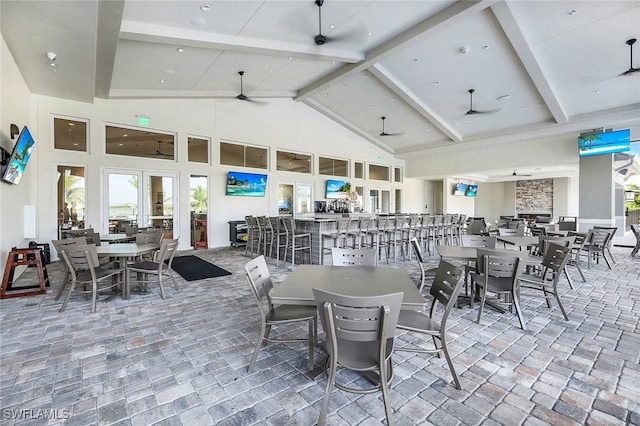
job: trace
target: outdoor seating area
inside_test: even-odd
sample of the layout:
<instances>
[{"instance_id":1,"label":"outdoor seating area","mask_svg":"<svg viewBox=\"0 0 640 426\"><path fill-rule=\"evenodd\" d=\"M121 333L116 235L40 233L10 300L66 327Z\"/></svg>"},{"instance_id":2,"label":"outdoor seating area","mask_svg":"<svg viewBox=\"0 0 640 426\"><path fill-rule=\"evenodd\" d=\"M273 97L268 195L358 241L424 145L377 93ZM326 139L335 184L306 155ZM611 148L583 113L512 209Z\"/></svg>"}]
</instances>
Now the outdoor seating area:
<instances>
[{"instance_id":1,"label":"outdoor seating area","mask_svg":"<svg viewBox=\"0 0 640 426\"><path fill-rule=\"evenodd\" d=\"M638 298L638 286L629 285L629 276L638 275L639 259L630 255L631 248L610 247L617 263L610 270L604 262L582 269L587 282L582 282L576 268L567 268L576 288L571 289L562 273L557 283L543 281L556 289L568 318L555 300L549 308L540 289L522 289L519 302L525 326L523 331L512 313L500 313L487 305L478 324L478 305L456 305L441 296L442 290L456 284L449 297L464 291L463 269L449 263L448 271L459 271L458 275L444 275L439 269L434 282L448 281L446 288L428 281L422 294L418 290L423 275L415 258L380 264L373 269L403 274L422 300L415 322L401 313L395 333L391 361L394 373L389 383L387 411L380 391L359 396L332 387L323 371L328 354L322 345L314 345L311 358L308 337L316 338L307 316L296 323L280 324L272 331L305 341L257 346L263 323L244 269L253 262L242 247L197 251L199 255L233 272L228 276L189 282L175 275L178 286L165 286L166 299L160 298L158 286L150 286L148 293L98 300L95 314L81 296L74 296L62 314L55 296L66 274L61 261L47 265L53 286L43 295L2 300L1 319L3 324L1 364L7 366L0 388L2 405L8 409L28 407L64 410L77 423L116 423L129 419L134 424L316 424L322 416L325 393L332 392L326 410L326 424L382 422L390 415L395 424L479 424L489 419L498 424L528 423L551 424L638 424L640 420L640 392L637 385L640 316L633 304L619 302ZM303 283L313 278L326 283L321 274L310 275L307 268L335 268L328 265L297 265L292 273L287 265L263 262L260 283L267 272L274 305L283 303L282 285L291 277ZM446 334L446 352L442 357L399 349L429 349L436 332ZM447 326L426 334L431 304L438 298L440 307L433 317ZM369 383L357 373L338 371L336 379L358 386ZM31 339L33 328L22 326L25 321L59 331ZM423 253L424 267L429 270L442 265L440 256ZM359 274L362 266L340 267L340 274ZM318 319L318 342L328 338ZM502 250L520 254L516 247Z\"/></svg>"}]
</instances>

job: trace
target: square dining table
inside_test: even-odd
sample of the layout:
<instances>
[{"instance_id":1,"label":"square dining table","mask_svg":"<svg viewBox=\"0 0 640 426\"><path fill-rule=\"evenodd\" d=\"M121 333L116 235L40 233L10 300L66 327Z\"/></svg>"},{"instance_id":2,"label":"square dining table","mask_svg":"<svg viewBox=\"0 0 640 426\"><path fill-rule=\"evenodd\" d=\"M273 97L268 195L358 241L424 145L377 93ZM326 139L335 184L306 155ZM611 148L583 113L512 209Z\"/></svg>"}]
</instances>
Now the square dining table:
<instances>
[{"instance_id":1,"label":"square dining table","mask_svg":"<svg viewBox=\"0 0 640 426\"><path fill-rule=\"evenodd\" d=\"M107 256L118 259L119 263L125 268L123 298L128 299L130 294L129 279L129 274L127 264L129 259L133 259L143 255L152 253L160 248L160 244L154 243L137 244L135 243L119 243L117 244L107 244L96 247L98 255Z\"/></svg>"},{"instance_id":2,"label":"square dining table","mask_svg":"<svg viewBox=\"0 0 640 426\"><path fill-rule=\"evenodd\" d=\"M358 296L367 297L399 292L403 292L402 309L417 310L423 309L427 302L405 269L363 266L304 265L298 265L290 275L271 292L271 299L274 304L286 304L309 305L315 304L313 293L313 288L318 288L323 290L351 296Z\"/></svg>"}]
</instances>

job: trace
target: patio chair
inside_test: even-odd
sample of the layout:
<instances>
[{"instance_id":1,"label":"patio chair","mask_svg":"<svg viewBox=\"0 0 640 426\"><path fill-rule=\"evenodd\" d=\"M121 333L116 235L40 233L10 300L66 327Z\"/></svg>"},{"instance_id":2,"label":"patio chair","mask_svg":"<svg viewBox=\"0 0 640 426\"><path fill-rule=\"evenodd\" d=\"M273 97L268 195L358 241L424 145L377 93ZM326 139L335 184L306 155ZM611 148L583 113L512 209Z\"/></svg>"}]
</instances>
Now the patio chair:
<instances>
[{"instance_id":1,"label":"patio chair","mask_svg":"<svg viewBox=\"0 0 640 426\"><path fill-rule=\"evenodd\" d=\"M335 246L332 250L332 262L334 266L376 266L376 253L374 248L359 249L345 248L337 248Z\"/></svg>"},{"instance_id":2,"label":"patio chair","mask_svg":"<svg viewBox=\"0 0 640 426\"><path fill-rule=\"evenodd\" d=\"M475 298L475 292L479 289L480 303L477 319L479 324L485 306L487 293L492 293L504 297L504 300L496 299L493 301L499 304L508 306L510 313L514 307L521 327L524 331L525 327L520 306L520 295L518 278L523 269L524 263L521 258L515 254L505 253L505 251L477 248L476 273L471 274L471 278L473 283L472 288L471 302L472 306Z\"/></svg>"},{"instance_id":3,"label":"patio chair","mask_svg":"<svg viewBox=\"0 0 640 426\"><path fill-rule=\"evenodd\" d=\"M388 426L393 424L392 411L389 394L389 383L393 375L392 357L394 346L394 336L403 296L403 292L378 296L354 297L329 292L314 288L313 291L322 324L325 331L328 356L325 368L328 379L318 423L321 426L325 424L332 390L334 386L341 390L359 394L365 394L381 391L383 398ZM338 368L359 372L376 374L373 387L362 387L348 386L337 381Z\"/></svg>"},{"instance_id":4,"label":"patio chair","mask_svg":"<svg viewBox=\"0 0 640 426\"><path fill-rule=\"evenodd\" d=\"M122 267L115 267L112 263L107 266L101 266L98 258L96 246L93 244L78 244L74 245L66 245L61 252L71 276L71 283L69 291L60 309L60 313L64 311L73 293L76 292L91 294L92 298L92 313L96 313L96 305L97 297L100 291L114 288L120 285L122 294L124 287L124 273L125 269Z\"/></svg>"},{"instance_id":5,"label":"patio chair","mask_svg":"<svg viewBox=\"0 0 640 426\"><path fill-rule=\"evenodd\" d=\"M160 288L161 298L164 299L165 297L163 282L165 277L171 280L175 288L179 288L177 283L173 275L172 267L172 262L178 246L178 239L164 239L161 243L159 249L153 255L153 260L144 260L128 265L127 268L129 273L133 272L137 274L135 279L130 279L130 283L141 283L145 291L149 282L157 282Z\"/></svg>"},{"instance_id":6,"label":"patio chair","mask_svg":"<svg viewBox=\"0 0 640 426\"><path fill-rule=\"evenodd\" d=\"M546 300L548 308L551 308L550 300L553 296L556 300L565 320L569 319L559 297L557 286L561 273L564 269L570 257L571 247L565 246L551 242L548 247L541 264L543 269L540 272L531 274L527 273L520 275L519 280L521 288L527 288L542 291Z\"/></svg>"},{"instance_id":7,"label":"patio chair","mask_svg":"<svg viewBox=\"0 0 640 426\"><path fill-rule=\"evenodd\" d=\"M428 335L432 337L434 346L432 349L409 345L397 348L398 351L444 354L453 378L456 389L462 389L447 347L446 325L449 314L455 305L464 280L464 270L446 261L441 260L435 274L435 277L430 289L430 293L432 297L432 302L428 316L421 311L409 310L402 310L399 316L397 329ZM435 316L440 303L443 307L443 313L439 320Z\"/></svg>"},{"instance_id":8,"label":"patio chair","mask_svg":"<svg viewBox=\"0 0 640 426\"><path fill-rule=\"evenodd\" d=\"M637 254L640 249L640 226L636 224L631 224L631 229L636 239L636 243L634 247L631 252L631 256L633 257Z\"/></svg>"},{"instance_id":9,"label":"patio chair","mask_svg":"<svg viewBox=\"0 0 640 426\"><path fill-rule=\"evenodd\" d=\"M259 352L264 342L275 342L284 343L307 342L308 346L309 369L312 370L314 365L313 354L317 339L317 306L289 305L285 304L275 305L271 302L270 293L274 286L263 254L247 263L245 267L246 277L256 301L260 315L260 332L253 355L247 369L249 373L256 361ZM270 333L273 326L286 325L300 322L308 322L308 336L304 338L298 338L270 337Z\"/></svg>"}]
</instances>

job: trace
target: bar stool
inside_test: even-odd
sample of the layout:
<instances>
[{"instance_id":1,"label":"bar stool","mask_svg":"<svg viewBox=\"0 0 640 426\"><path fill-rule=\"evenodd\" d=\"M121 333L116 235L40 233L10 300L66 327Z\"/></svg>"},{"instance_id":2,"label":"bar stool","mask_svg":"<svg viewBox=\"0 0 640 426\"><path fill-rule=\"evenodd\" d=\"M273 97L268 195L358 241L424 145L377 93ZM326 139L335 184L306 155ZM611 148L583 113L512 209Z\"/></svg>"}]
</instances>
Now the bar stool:
<instances>
[{"instance_id":1,"label":"bar stool","mask_svg":"<svg viewBox=\"0 0 640 426\"><path fill-rule=\"evenodd\" d=\"M272 232L272 239L271 243L269 256L272 257L274 246L276 251L276 266L279 266L280 254L282 249L286 248L287 239L287 235L285 231L284 226L280 217L276 216L268 218Z\"/></svg>"},{"instance_id":2,"label":"bar stool","mask_svg":"<svg viewBox=\"0 0 640 426\"><path fill-rule=\"evenodd\" d=\"M251 254L252 256L258 253L260 244L260 233L256 217L250 215L245 216L245 220L247 224L247 242L245 248L245 255Z\"/></svg>"},{"instance_id":3,"label":"bar stool","mask_svg":"<svg viewBox=\"0 0 640 426\"><path fill-rule=\"evenodd\" d=\"M260 235L259 240L258 249L258 253L262 248L262 254L267 256L267 247L271 247L273 238L273 233L268 218L265 216L258 216L257 219L258 227Z\"/></svg>"},{"instance_id":4,"label":"bar stool","mask_svg":"<svg viewBox=\"0 0 640 426\"><path fill-rule=\"evenodd\" d=\"M309 263L311 263L311 234L307 232L296 232L295 220L292 218L283 218L282 221L286 235L286 243L284 253L284 260L286 263L287 255L287 251L291 250L291 269L293 270L295 266L295 256L296 252L301 252L301 257L304 261L304 251L307 251L309 258Z\"/></svg>"}]
</instances>

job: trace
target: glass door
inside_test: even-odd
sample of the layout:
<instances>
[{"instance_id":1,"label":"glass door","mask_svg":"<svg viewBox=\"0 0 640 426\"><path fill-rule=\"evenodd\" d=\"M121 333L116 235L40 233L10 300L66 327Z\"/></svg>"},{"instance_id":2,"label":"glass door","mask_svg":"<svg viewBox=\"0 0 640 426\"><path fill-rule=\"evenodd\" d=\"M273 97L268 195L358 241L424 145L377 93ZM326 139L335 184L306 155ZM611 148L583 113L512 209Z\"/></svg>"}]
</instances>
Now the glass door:
<instances>
[{"instance_id":1,"label":"glass door","mask_svg":"<svg viewBox=\"0 0 640 426\"><path fill-rule=\"evenodd\" d=\"M107 196L104 216L106 220L105 228L111 233L123 233L132 227L164 229L166 238L173 238L174 230L177 226L177 218L175 214L177 210L177 173L151 172L139 170L127 170L105 169L103 183L105 185L104 192Z\"/></svg>"}]
</instances>

